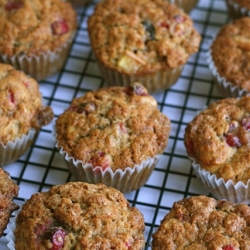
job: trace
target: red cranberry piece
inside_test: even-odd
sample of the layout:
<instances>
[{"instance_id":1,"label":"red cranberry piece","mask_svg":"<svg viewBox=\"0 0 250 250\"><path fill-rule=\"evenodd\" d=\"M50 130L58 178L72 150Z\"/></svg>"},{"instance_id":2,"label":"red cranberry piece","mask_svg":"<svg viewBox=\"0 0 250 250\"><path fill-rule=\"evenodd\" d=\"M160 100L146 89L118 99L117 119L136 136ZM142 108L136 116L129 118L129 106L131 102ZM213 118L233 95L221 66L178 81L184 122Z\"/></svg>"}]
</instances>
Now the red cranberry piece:
<instances>
[{"instance_id":1,"label":"red cranberry piece","mask_svg":"<svg viewBox=\"0 0 250 250\"><path fill-rule=\"evenodd\" d=\"M175 14L174 19L177 23L183 23L185 21L185 17L181 15L176 15Z\"/></svg>"},{"instance_id":2,"label":"red cranberry piece","mask_svg":"<svg viewBox=\"0 0 250 250\"><path fill-rule=\"evenodd\" d=\"M21 8L23 7L23 3L21 1L11 0L7 2L5 6L5 10L8 11L16 10Z\"/></svg>"},{"instance_id":3,"label":"red cranberry piece","mask_svg":"<svg viewBox=\"0 0 250 250\"><path fill-rule=\"evenodd\" d=\"M8 92L8 97L11 103L12 102L14 105L15 103L15 99L14 94L10 89Z\"/></svg>"},{"instance_id":4,"label":"red cranberry piece","mask_svg":"<svg viewBox=\"0 0 250 250\"><path fill-rule=\"evenodd\" d=\"M125 242L125 246L130 250L131 248L131 243L129 242Z\"/></svg>"},{"instance_id":5,"label":"red cranberry piece","mask_svg":"<svg viewBox=\"0 0 250 250\"><path fill-rule=\"evenodd\" d=\"M194 148L193 141L190 139L185 141L185 145L187 152L189 156L193 156L194 154Z\"/></svg>"},{"instance_id":6,"label":"red cranberry piece","mask_svg":"<svg viewBox=\"0 0 250 250\"><path fill-rule=\"evenodd\" d=\"M160 26L167 29L169 28L169 24L164 22L162 22L161 21Z\"/></svg>"},{"instance_id":7,"label":"red cranberry piece","mask_svg":"<svg viewBox=\"0 0 250 250\"><path fill-rule=\"evenodd\" d=\"M248 117L243 118L242 123L242 125L246 131L247 130L249 133L250 129L250 116Z\"/></svg>"},{"instance_id":8,"label":"red cranberry piece","mask_svg":"<svg viewBox=\"0 0 250 250\"><path fill-rule=\"evenodd\" d=\"M242 146L240 141L238 137L235 135L230 133L226 133L228 134L225 134L226 139L226 143L230 146L232 147L236 147L237 148Z\"/></svg>"},{"instance_id":9,"label":"red cranberry piece","mask_svg":"<svg viewBox=\"0 0 250 250\"><path fill-rule=\"evenodd\" d=\"M144 88L141 84L135 83L135 84L126 88L125 93L129 94L127 95L131 95L135 94L141 96L147 96L148 94L148 93L145 87Z\"/></svg>"},{"instance_id":10,"label":"red cranberry piece","mask_svg":"<svg viewBox=\"0 0 250 250\"><path fill-rule=\"evenodd\" d=\"M53 34L58 35L62 35L68 32L69 28L65 20L60 20L62 21L55 21L54 24L53 22L51 26Z\"/></svg>"},{"instance_id":11,"label":"red cranberry piece","mask_svg":"<svg viewBox=\"0 0 250 250\"><path fill-rule=\"evenodd\" d=\"M45 224L37 224L35 227L34 231L38 238L41 238L47 230L51 227L52 223L52 221L48 220L43 223Z\"/></svg>"},{"instance_id":12,"label":"red cranberry piece","mask_svg":"<svg viewBox=\"0 0 250 250\"><path fill-rule=\"evenodd\" d=\"M52 250L60 250L62 249L64 244L64 240L66 233L62 228L57 227L53 227L48 233L47 231L46 238L49 238L52 244Z\"/></svg>"},{"instance_id":13,"label":"red cranberry piece","mask_svg":"<svg viewBox=\"0 0 250 250\"><path fill-rule=\"evenodd\" d=\"M227 246L223 246L222 249L225 250L234 250L234 247L231 245L225 245Z\"/></svg>"},{"instance_id":14,"label":"red cranberry piece","mask_svg":"<svg viewBox=\"0 0 250 250\"><path fill-rule=\"evenodd\" d=\"M119 123L119 128L122 133L125 134L127 131L125 126L124 123Z\"/></svg>"},{"instance_id":15,"label":"red cranberry piece","mask_svg":"<svg viewBox=\"0 0 250 250\"><path fill-rule=\"evenodd\" d=\"M101 167L102 170L104 170L108 168L110 164L109 159L107 158L105 153L103 152L98 152L97 155L93 156L89 161L89 163L91 163L94 169L96 167Z\"/></svg>"}]
</instances>

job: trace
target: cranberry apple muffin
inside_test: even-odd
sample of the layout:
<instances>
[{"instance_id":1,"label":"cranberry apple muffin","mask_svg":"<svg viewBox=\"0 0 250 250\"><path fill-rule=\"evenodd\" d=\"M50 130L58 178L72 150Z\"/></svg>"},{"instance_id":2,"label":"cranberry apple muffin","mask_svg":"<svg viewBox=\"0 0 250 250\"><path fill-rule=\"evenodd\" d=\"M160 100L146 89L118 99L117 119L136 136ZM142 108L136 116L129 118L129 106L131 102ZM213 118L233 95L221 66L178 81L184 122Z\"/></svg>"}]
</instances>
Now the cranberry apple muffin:
<instances>
[{"instance_id":1,"label":"cranberry apple muffin","mask_svg":"<svg viewBox=\"0 0 250 250\"><path fill-rule=\"evenodd\" d=\"M230 17L235 19L241 17L246 16L250 16L250 2L247 0L226 0L226 5L227 3L228 10Z\"/></svg>"},{"instance_id":2,"label":"cranberry apple muffin","mask_svg":"<svg viewBox=\"0 0 250 250\"><path fill-rule=\"evenodd\" d=\"M250 56L248 52L250 49L250 35L248 35L250 27L250 17L243 17L235 20L231 23L224 25L215 38L212 42L209 53L209 58L208 59L210 68L217 84L221 92L227 97L236 97L245 95L250 92L250 74L249 70L250 64Z\"/></svg>"},{"instance_id":3,"label":"cranberry apple muffin","mask_svg":"<svg viewBox=\"0 0 250 250\"><path fill-rule=\"evenodd\" d=\"M134 83L127 87L116 86L100 89L86 93L85 95L74 99L69 107L64 113L59 115L55 125L56 146L64 157L71 172L75 175L78 180L95 183L101 182L109 186L115 187L121 191L126 192L137 189L145 183L155 166L161 153L162 153L167 145L170 129L170 122L169 118L158 110L156 101L153 97L149 95L145 87L138 83Z\"/></svg>"},{"instance_id":4,"label":"cranberry apple muffin","mask_svg":"<svg viewBox=\"0 0 250 250\"><path fill-rule=\"evenodd\" d=\"M186 198L174 203L172 208L169 213L165 216L156 232L152 236L152 250L178 249L189 250L198 249L211 250L215 249L230 250L234 250L239 249L244 250L248 250L250 245L249 229L250 227L250 207L245 204L237 204L229 202L225 200L215 200L214 198L203 196L193 196L195 197Z\"/></svg>"},{"instance_id":5,"label":"cranberry apple muffin","mask_svg":"<svg viewBox=\"0 0 250 250\"><path fill-rule=\"evenodd\" d=\"M0 0L0 58L0 62L4 62L12 65L17 69L21 70L35 78L37 81L42 80L51 75L58 72L63 66L68 54L69 49L75 33L77 22L76 13L71 4L61 0L45 0L41 1L35 0Z\"/></svg>"},{"instance_id":6,"label":"cranberry apple muffin","mask_svg":"<svg viewBox=\"0 0 250 250\"><path fill-rule=\"evenodd\" d=\"M15 69L10 65L0 63L0 141L0 165L5 165L18 159L29 148L35 137L36 132L38 132L41 127L50 123L54 115L52 109L48 106L43 106L42 102L42 98L37 81L29 76L26 75L21 71Z\"/></svg>"},{"instance_id":7,"label":"cranberry apple muffin","mask_svg":"<svg viewBox=\"0 0 250 250\"><path fill-rule=\"evenodd\" d=\"M9 173L0 168L0 237L2 236L5 229L9 221L11 215L13 211L17 210L20 207L15 203L13 201L13 200L18 194L19 188L17 184L11 179Z\"/></svg>"},{"instance_id":8,"label":"cranberry apple muffin","mask_svg":"<svg viewBox=\"0 0 250 250\"><path fill-rule=\"evenodd\" d=\"M156 91L168 88L177 81L185 64L190 56L194 53L198 51L201 37L194 27L192 20L189 16L176 6L169 3L165 0L105 0L99 2L96 6L94 13L88 18L88 29L91 45L104 78L107 84L127 86L132 82L138 81L146 87L150 93Z\"/></svg>"},{"instance_id":9,"label":"cranberry apple muffin","mask_svg":"<svg viewBox=\"0 0 250 250\"><path fill-rule=\"evenodd\" d=\"M197 115L187 126L185 131L184 140L187 152L193 163L193 166L197 174L201 178L204 183L216 197L223 198L236 202L250 202L249 186L250 172L250 142L250 96L246 96L241 98L228 98L212 103L204 110Z\"/></svg>"},{"instance_id":10,"label":"cranberry apple muffin","mask_svg":"<svg viewBox=\"0 0 250 250\"><path fill-rule=\"evenodd\" d=\"M144 217L136 207L130 207L129 203L121 192L113 188L109 188L102 184L89 184L82 182L70 182L62 185L53 186L49 191L33 194L31 198L26 201L16 219L15 240L15 250L21 250L54 249L58 250L81 249L96 249L143 250L145 246L144 237Z\"/></svg>"}]
</instances>

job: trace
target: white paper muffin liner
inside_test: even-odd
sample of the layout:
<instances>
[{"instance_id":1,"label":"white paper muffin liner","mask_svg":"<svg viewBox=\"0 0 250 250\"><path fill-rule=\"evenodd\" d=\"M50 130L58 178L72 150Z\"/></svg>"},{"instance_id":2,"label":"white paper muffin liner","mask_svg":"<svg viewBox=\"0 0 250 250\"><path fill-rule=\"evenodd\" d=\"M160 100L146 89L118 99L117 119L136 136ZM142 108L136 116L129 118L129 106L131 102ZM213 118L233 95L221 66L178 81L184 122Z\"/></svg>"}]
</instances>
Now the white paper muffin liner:
<instances>
[{"instance_id":1,"label":"white paper muffin liner","mask_svg":"<svg viewBox=\"0 0 250 250\"><path fill-rule=\"evenodd\" d=\"M195 162L195 159L191 158L190 159L190 160L197 176L202 182L204 185L209 191L216 199L225 199L231 202L236 203L242 203L249 204L250 202L250 179L245 185L244 183L240 181L235 184L234 184L232 180L229 180L225 182L223 178L217 178L215 174L211 174L209 171L202 169L200 165Z\"/></svg>"},{"instance_id":2,"label":"white paper muffin liner","mask_svg":"<svg viewBox=\"0 0 250 250\"><path fill-rule=\"evenodd\" d=\"M36 130L34 129L30 129L28 132L28 134L23 134L22 137L18 138L17 137L15 141L10 141L5 145L2 143L0 143L0 166L6 165L17 160L19 158L29 149L35 138L36 132Z\"/></svg>"},{"instance_id":3,"label":"white paper muffin liner","mask_svg":"<svg viewBox=\"0 0 250 250\"><path fill-rule=\"evenodd\" d=\"M16 228L16 222L17 216L21 210L23 205L23 203L16 203L18 204L20 208L17 210L16 210L12 213L12 217L11 217L9 222L7 226L8 232L6 236L6 238L8 241L7 247L11 250L15 250L15 237L14 232Z\"/></svg>"},{"instance_id":4,"label":"white paper muffin liner","mask_svg":"<svg viewBox=\"0 0 250 250\"><path fill-rule=\"evenodd\" d=\"M138 82L142 84L142 85L146 87L149 93L153 93L157 91L169 89L173 84L175 84L182 72L184 66L179 66L178 68L174 69L168 69L159 71L153 74L150 74L142 76L137 76L124 74L116 71L107 67L97 59L97 62L100 69L101 73L104 78L107 85L108 86L121 86L125 87L129 86L132 82Z\"/></svg>"},{"instance_id":5,"label":"white paper muffin liner","mask_svg":"<svg viewBox=\"0 0 250 250\"><path fill-rule=\"evenodd\" d=\"M22 71L26 74L34 78L35 80L40 81L60 71L64 65L68 55L74 36L73 33L71 37L62 47L56 49L55 51L50 51L42 53L39 55L25 56L27 55L17 55L11 56L0 54L0 62L10 64L15 68Z\"/></svg>"},{"instance_id":6,"label":"white paper muffin liner","mask_svg":"<svg viewBox=\"0 0 250 250\"><path fill-rule=\"evenodd\" d=\"M244 96L249 95L249 91L248 91L245 89L239 88L238 86L234 85L230 82L227 81L226 78L221 76L217 70L217 69L214 63L211 52L211 51L210 47L207 53L207 60L208 66L212 74L217 87L221 94L225 97L240 97ZM214 42L214 38L213 38L210 45L211 47L213 40Z\"/></svg>"},{"instance_id":7,"label":"white paper muffin liner","mask_svg":"<svg viewBox=\"0 0 250 250\"><path fill-rule=\"evenodd\" d=\"M97 167L93 168L92 164L89 163L85 164L80 160L76 160L72 157L59 146L57 141L55 146L63 157L69 170L72 174L77 180L77 181L81 181L94 184L101 183L105 184L106 186L115 188L119 190L123 193L126 193L138 189L145 184L155 167L161 155L157 155L153 157L149 157L140 164L136 164L136 165L132 167L128 167L124 170L118 169L114 171L110 168L106 168L105 170L102 170L101 167Z\"/></svg>"},{"instance_id":8,"label":"white paper muffin liner","mask_svg":"<svg viewBox=\"0 0 250 250\"><path fill-rule=\"evenodd\" d=\"M237 3L233 0L226 0L227 8L228 6L228 11L230 15L233 19L236 18L237 18L245 16L250 16L250 10L246 8L239 6L238 3Z\"/></svg>"},{"instance_id":9,"label":"white paper muffin liner","mask_svg":"<svg viewBox=\"0 0 250 250\"><path fill-rule=\"evenodd\" d=\"M198 2L198 0L168 0L171 4L175 4L176 5L180 8L182 9L187 13L188 13L195 7Z\"/></svg>"}]
</instances>

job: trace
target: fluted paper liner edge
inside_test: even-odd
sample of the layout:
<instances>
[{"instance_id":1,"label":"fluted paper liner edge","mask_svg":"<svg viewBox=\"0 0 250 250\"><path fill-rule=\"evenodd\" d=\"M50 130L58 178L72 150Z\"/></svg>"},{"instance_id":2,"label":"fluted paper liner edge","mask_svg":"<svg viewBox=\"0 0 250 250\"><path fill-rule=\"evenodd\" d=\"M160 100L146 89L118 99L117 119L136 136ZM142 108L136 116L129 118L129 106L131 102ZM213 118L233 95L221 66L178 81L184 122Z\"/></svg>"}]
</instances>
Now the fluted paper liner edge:
<instances>
[{"instance_id":1,"label":"fluted paper liner edge","mask_svg":"<svg viewBox=\"0 0 250 250\"><path fill-rule=\"evenodd\" d=\"M225 97L240 97L244 96L249 95L249 93L246 89L242 89L237 86L234 85L226 80L225 77L220 76L219 72L218 72L216 67L213 61L210 48L215 38L213 38L209 47L209 49L207 52L207 60L208 66L212 74L216 84L221 94Z\"/></svg>"},{"instance_id":2,"label":"fluted paper liner edge","mask_svg":"<svg viewBox=\"0 0 250 250\"><path fill-rule=\"evenodd\" d=\"M216 199L225 199L231 202L236 203L243 203L247 204L250 203L250 181L249 179L246 185L242 181L238 181L235 185L232 180L229 180L225 182L223 178L218 179L216 175L212 174L208 171L201 168L200 164L196 163L194 158L190 158L190 160L197 176Z\"/></svg>"},{"instance_id":3,"label":"fluted paper liner edge","mask_svg":"<svg viewBox=\"0 0 250 250\"><path fill-rule=\"evenodd\" d=\"M149 157L140 164L136 164L136 165L132 167L128 167L124 170L118 169L114 171L110 168L103 170L99 167L92 168L94 167L90 163L84 164L81 160L76 160L68 155L60 146L56 143L55 147L59 150L59 152L63 157L69 170L75 178L79 181L96 184L98 183L102 183L109 187L115 188L119 190L123 193L126 193L138 189L145 184L155 167L161 155L157 155L153 157Z\"/></svg>"},{"instance_id":4,"label":"fluted paper liner edge","mask_svg":"<svg viewBox=\"0 0 250 250\"><path fill-rule=\"evenodd\" d=\"M34 129L30 129L28 132L28 134L23 134L22 137L18 138L17 137L15 141L10 141L5 145L2 143L0 143L0 166L6 165L17 160L19 158L27 151L33 142L36 134L36 130Z\"/></svg>"},{"instance_id":5,"label":"fluted paper liner edge","mask_svg":"<svg viewBox=\"0 0 250 250\"><path fill-rule=\"evenodd\" d=\"M22 71L36 80L39 81L43 80L52 75L60 71L62 68L67 58L75 33L73 33L69 40L65 43L59 48L58 48L53 51L44 52L39 55L34 55L28 56L21 54L22 55L7 56L9 55L0 54L0 62L6 63L11 65L17 69Z\"/></svg>"}]
</instances>

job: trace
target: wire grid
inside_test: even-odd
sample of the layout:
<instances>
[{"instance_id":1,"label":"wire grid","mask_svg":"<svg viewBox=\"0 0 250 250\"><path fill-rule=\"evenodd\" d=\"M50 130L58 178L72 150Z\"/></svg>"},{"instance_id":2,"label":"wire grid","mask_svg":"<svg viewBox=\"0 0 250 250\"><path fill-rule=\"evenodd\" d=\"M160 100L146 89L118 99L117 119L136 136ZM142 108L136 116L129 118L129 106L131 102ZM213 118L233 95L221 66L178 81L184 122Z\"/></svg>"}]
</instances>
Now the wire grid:
<instances>
[{"instance_id":1,"label":"wire grid","mask_svg":"<svg viewBox=\"0 0 250 250\"><path fill-rule=\"evenodd\" d=\"M227 10L224 0L200 0L190 14L194 21L194 25L203 37L199 52L192 56L185 66L180 78L169 90L158 92L153 95L158 102L159 109L171 119L171 131L168 145L160 159L159 163L145 185L138 190L125 194L131 205L136 207L143 213L145 220L145 238L146 242L145 249L150 249L151 236L163 218L170 210L174 202L186 197L202 194L210 195L192 170L190 162L187 157L183 141L183 137L187 123L191 121L198 110L212 102L222 98L213 82L206 60L206 53L211 39L228 20ZM74 97L80 96L91 90L105 86L90 46L87 29L87 19L93 12L97 0L93 0L87 7L77 9L79 22L77 33L67 60L61 72L39 83L41 92L47 105L51 106L55 114L53 122L40 131L34 144L27 153L17 161L4 168L20 186L19 195L16 199L17 202L22 202L36 192L47 191L51 186L75 180L69 172L63 159L55 148L55 143L52 133L55 120L69 105ZM3 236L0 240L0 250L7 249L7 239ZM8 232L6 228L4 236Z\"/></svg>"}]
</instances>

